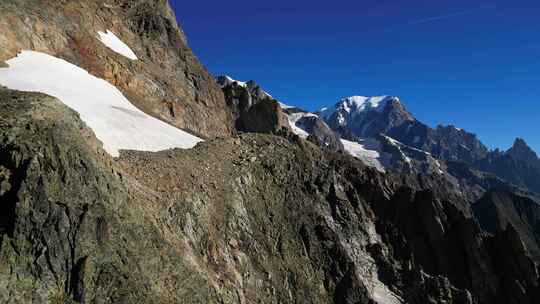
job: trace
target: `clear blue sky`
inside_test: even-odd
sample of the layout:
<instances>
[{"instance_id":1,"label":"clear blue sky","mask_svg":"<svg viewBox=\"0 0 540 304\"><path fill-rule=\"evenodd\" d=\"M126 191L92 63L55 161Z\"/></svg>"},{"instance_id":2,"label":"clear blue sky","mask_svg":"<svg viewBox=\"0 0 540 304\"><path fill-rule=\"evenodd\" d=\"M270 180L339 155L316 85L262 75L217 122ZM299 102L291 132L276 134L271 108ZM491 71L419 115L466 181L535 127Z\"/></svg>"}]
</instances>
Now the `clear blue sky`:
<instances>
[{"instance_id":1,"label":"clear blue sky","mask_svg":"<svg viewBox=\"0 0 540 304\"><path fill-rule=\"evenodd\" d=\"M516 137L523 137L535 150L540 152L540 12L540 1L522 0L508 1L462 0L322 1L313 0L233 1L170 1L195 53L213 74L227 74L239 80L255 80L275 97L284 102L312 110L335 103L341 97L353 95L398 95L413 114L420 120L432 126L439 124L453 124L476 134L490 147L508 148Z\"/></svg>"}]
</instances>

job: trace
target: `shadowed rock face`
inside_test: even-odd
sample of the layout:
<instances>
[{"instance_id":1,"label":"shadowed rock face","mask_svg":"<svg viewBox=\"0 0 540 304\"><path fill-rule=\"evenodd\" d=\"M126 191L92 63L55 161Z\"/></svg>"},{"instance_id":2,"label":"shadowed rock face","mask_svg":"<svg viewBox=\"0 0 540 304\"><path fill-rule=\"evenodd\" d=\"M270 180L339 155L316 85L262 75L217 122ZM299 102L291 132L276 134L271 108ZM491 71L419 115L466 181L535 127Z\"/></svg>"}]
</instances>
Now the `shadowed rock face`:
<instances>
[{"instance_id":1,"label":"shadowed rock face","mask_svg":"<svg viewBox=\"0 0 540 304\"><path fill-rule=\"evenodd\" d=\"M307 139L322 148L328 150L336 152L344 152L344 147L339 134L331 129L325 122L323 119L316 115L310 115L308 112L298 108L293 107L284 109L284 113L290 117L297 115L304 115L298 119L289 120L289 124L295 123L297 127L305 131L308 135Z\"/></svg>"},{"instance_id":2,"label":"shadowed rock face","mask_svg":"<svg viewBox=\"0 0 540 304\"><path fill-rule=\"evenodd\" d=\"M487 237L472 218L467 202L456 193L448 193L442 180L432 178L383 175L344 155L324 152L316 146L301 139L252 134L202 143L192 150L174 150L152 153L125 151L118 160L111 159L76 115L54 99L43 95L0 90L0 201L3 215L0 220L0 301L20 303L52 301L56 303L245 303L253 302L350 303L537 303L538 276L517 234L508 229Z\"/></svg>"},{"instance_id":3,"label":"shadowed rock face","mask_svg":"<svg viewBox=\"0 0 540 304\"><path fill-rule=\"evenodd\" d=\"M328 126L323 120L318 117L310 116L312 117L305 117L299 120L298 123L302 124L306 130L310 135L307 139L312 142L323 148L336 152L345 150L338 134L331 130Z\"/></svg>"},{"instance_id":4,"label":"shadowed rock face","mask_svg":"<svg viewBox=\"0 0 540 304\"><path fill-rule=\"evenodd\" d=\"M527 144L523 139L517 137L512 147L505 153L516 159L522 161L535 168L540 169L540 160L537 155Z\"/></svg>"},{"instance_id":5,"label":"shadowed rock face","mask_svg":"<svg viewBox=\"0 0 540 304\"><path fill-rule=\"evenodd\" d=\"M167 1L163 0L155 1L147 0L129 1L125 0L43 1L7 0L0 3L0 63L16 56L19 51L28 49L46 53L66 60L115 85L129 100L143 111L173 125L203 137L229 136L234 132L232 117L225 101L223 94L213 79L192 53ZM111 30L136 53L139 60L130 60L112 51L98 40L98 31Z\"/></svg>"},{"instance_id":6,"label":"shadowed rock face","mask_svg":"<svg viewBox=\"0 0 540 304\"><path fill-rule=\"evenodd\" d=\"M540 170L534 166L514 157L508 153L503 153L495 151L491 153L484 159L478 161L473 164L474 167L484 171L493 173L507 181L536 193L540 193Z\"/></svg>"},{"instance_id":7,"label":"shadowed rock face","mask_svg":"<svg viewBox=\"0 0 540 304\"><path fill-rule=\"evenodd\" d=\"M240 132L251 132L273 134L283 131L291 131L291 122L286 116L295 113L308 113L297 108L289 108L283 109L279 102L267 93L258 85L253 80L246 83L236 81L226 76L217 76L217 83L222 87L227 103L231 109L235 122L236 130ZM296 123L309 135L307 139L322 148L334 151L342 151L345 150L338 134L331 130L327 124L319 117L313 115L300 118Z\"/></svg>"},{"instance_id":8,"label":"shadowed rock face","mask_svg":"<svg viewBox=\"0 0 540 304\"><path fill-rule=\"evenodd\" d=\"M278 102L265 92L253 81L241 84L225 76L221 76L216 79L225 94L226 101L232 113L235 127L237 132L250 132L271 134L290 129L286 116L283 112Z\"/></svg>"},{"instance_id":9,"label":"shadowed rock face","mask_svg":"<svg viewBox=\"0 0 540 304\"><path fill-rule=\"evenodd\" d=\"M535 153L527 144L523 139L516 139L514 146L507 151L503 152L497 150L489 153L487 157L474 163L474 166L480 169L494 174L516 185L527 189L532 192L540 193L540 160Z\"/></svg>"},{"instance_id":10,"label":"shadowed rock face","mask_svg":"<svg viewBox=\"0 0 540 304\"><path fill-rule=\"evenodd\" d=\"M508 226L512 226L515 231L520 235L524 243L536 261L540 261L540 249L538 246L540 239L540 203L537 198L500 188L487 192L473 207L476 216L483 229L494 234L505 230Z\"/></svg>"}]
</instances>

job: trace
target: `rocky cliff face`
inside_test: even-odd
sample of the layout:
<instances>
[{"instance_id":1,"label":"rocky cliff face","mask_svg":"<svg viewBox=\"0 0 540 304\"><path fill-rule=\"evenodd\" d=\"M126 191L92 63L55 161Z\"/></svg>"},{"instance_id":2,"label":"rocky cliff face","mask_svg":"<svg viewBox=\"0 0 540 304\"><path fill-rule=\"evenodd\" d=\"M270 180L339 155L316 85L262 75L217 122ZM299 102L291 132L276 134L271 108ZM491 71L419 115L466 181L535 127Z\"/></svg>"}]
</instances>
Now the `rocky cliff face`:
<instances>
[{"instance_id":1,"label":"rocky cliff face","mask_svg":"<svg viewBox=\"0 0 540 304\"><path fill-rule=\"evenodd\" d=\"M100 144L75 113L53 98L40 94L0 90L0 212L0 303L159 303L182 302L187 298L194 303L206 303L211 293L209 283L196 271L192 271L185 245L178 237L167 231L165 220L166 209L154 207L159 201L154 194L142 185L135 184L126 179L112 159L100 148Z\"/></svg>"},{"instance_id":2,"label":"rocky cliff face","mask_svg":"<svg viewBox=\"0 0 540 304\"><path fill-rule=\"evenodd\" d=\"M483 229L493 234L505 230L508 226L512 226L521 237L529 251L531 252L536 261L540 261L540 249L538 245L540 240L540 200L536 197L502 188L495 188L487 193L472 207Z\"/></svg>"},{"instance_id":3,"label":"rocky cliff face","mask_svg":"<svg viewBox=\"0 0 540 304\"><path fill-rule=\"evenodd\" d=\"M481 170L492 173L514 184L536 193L540 193L540 169L535 166L535 165L519 159L508 153L504 153L495 151L490 153L486 158L477 161L472 165Z\"/></svg>"},{"instance_id":4,"label":"rocky cliff face","mask_svg":"<svg viewBox=\"0 0 540 304\"><path fill-rule=\"evenodd\" d=\"M142 110L164 121L203 137L227 136L233 133L232 117L225 101L223 94L213 79L193 54L187 45L186 38L178 26L174 15L167 1L140 0L134 1L113 0L101 1L39 1L9 0L0 2L0 62L15 57L20 50L33 50L59 57L85 69L95 76L105 79L120 89L129 100ZM112 31L133 50L139 60L131 60L112 51L99 41L98 32Z\"/></svg>"},{"instance_id":5,"label":"rocky cliff face","mask_svg":"<svg viewBox=\"0 0 540 304\"><path fill-rule=\"evenodd\" d=\"M233 115L234 124L236 131L243 132L251 132L271 134L290 129L286 116L283 112L278 102L271 96L260 88L253 80L245 83L234 80L226 76L221 76L216 79L225 94L226 101Z\"/></svg>"},{"instance_id":6,"label":"rocky cliff face","mask_svg":"<svg viewBox=\"0 0 540 304\"><path fill-rule=\"evenodd\" d=\"M533 151L523 139L517 138L514 143L512 147L505 153L515 159L522 161L531 166L540 169L540 160L537 155L535 151Z\"/></svg>"}]
</instances>

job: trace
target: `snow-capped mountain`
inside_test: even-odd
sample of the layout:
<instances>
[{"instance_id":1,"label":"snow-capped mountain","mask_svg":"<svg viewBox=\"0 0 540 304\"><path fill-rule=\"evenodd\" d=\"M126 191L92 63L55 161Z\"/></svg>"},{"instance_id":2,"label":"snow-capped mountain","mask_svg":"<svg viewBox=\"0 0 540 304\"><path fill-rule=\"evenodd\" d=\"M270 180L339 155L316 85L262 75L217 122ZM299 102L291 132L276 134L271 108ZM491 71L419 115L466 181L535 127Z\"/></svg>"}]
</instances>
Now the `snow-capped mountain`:
<instances>
[{"instance_id":1,"label":"snow-capped mountain","mask_svg":"<svg viewBox=\"0 0 540 304\"><path fill-rule=\"evenodd\" d=\"M387 96L370 97L358 96L353 96L342 99L331 108L323 108L318 113L333 129L338 131L343 137L348 137L352 134L359 137L373 137L381 133L386 133L393 128L413 119L412 115L406 111L397 97Z\"/></svg>"},{"instance_id":2,"label":"snow-capped mountain","mask_svg":"<svg viewBox=\"0 0 540 304\"><path fill-rule=\"evenodd\" d=\"M492 152L473 134L451 125L432 128L414 118L398 97L388 96L353 96L341 99L332 107L328 107L313 113L274 99L253 81L243 82L223 75L217 79L225 94L228 103L233 105L233 113L240 118L239 130L259 131L271 134L288 124L288 129L300 137L311 141L323 148L335 151L342 151L381 171L392 171L404 173L432 174L444 176L453 184L464 178L471 184L471 179L460 170L458 163L462 162L471 168L493 173L517 185L536 191L540 188L534 180L536 176L540 176L540 171L530 164L535 163L536 155L519 140L508 153L499 154ZM266 106L266 110L260 109L262 99L268 99L279 105L279 109L274 106ZM473 183L484 185L495 183L485 180L473 179ZM280 118L282 114L286 117L285 122ZM260 110L254 110L257 103Z\"/></svg>"},{"instance_id":3,"label":"snow-capped mountain","mask_svg":"<svg viewBox=\"0 0 540 304\"><path fill-rule=\"evenodd\" d=\"M360 96L352 96L350 97L344 98L336 104L334 108L324 108L320 110L320 113L323 118L328 119L336 112L341 113L346 113L352 115L356 115L362 112L370 110L380 111L385 108L388 102L394 99L399 100L397 97L383 96L370 97ZM339 115L342 120L345 120L345 117Z\"/></svg>"}]
</instances>

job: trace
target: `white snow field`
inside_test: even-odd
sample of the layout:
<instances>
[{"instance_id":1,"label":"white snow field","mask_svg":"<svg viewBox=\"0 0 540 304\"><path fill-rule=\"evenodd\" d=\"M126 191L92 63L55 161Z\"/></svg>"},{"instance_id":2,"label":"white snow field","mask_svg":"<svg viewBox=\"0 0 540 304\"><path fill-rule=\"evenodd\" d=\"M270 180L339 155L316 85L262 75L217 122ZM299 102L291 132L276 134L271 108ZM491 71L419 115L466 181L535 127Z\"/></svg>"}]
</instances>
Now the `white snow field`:
<instances>
[{"instance_id":1,"label":"white snow field","mask_svg":"<svg viewBox=\"0 0 540 304\"><path fill-rule=\"evenodd\" d=\"M106 33L98 31L99 38L102 43L109 48L115 52L132 60L138 60L138 58L129 46L119 39L115 34L108 30L107 29Z\"/></svg>"},{"instance_id":2,"label":"white snow field","mask_svg":"<svg viewBox=\"0 0 540 304\"><path fill-rule=\"evenodd\" d=\"M306 139L310 134L302 128L298 121L305 117L318 117L318 116L312 113L299 112L297 113L289 114L287 115L289 123L292 129L293 133L294 133L302 138Z\"/></svg>"},{"instance_id":3,"label":"white snow field","mask_svg":"<svg viewBox=\"0 0 540 304\"><path fill-rule=\"evenodd\" d=\"M362 140L362 143L358 142L348 141L350 140L341 139L342 144L347 152L354 157L359 159L368 166L376 168L379 172L385 172L385 169L380 160L382 155L377 151L378 145L375 140Z\"/></svg>"},{"instance_id":4,"label":"white snow field","mask_svg":"<svg viewBox=\"0 0 540 304\"><path fill-rule=\"evenodd\" d=\"M81 118L94 132L98 139L102 141L105 150L114 157L119 156L119 150L159 151L177 147L187 149L194 147L201 139L165 123L143 112L130 103L116 87L104 80L91 75L87 71L61 59L43 53L32 51L22 51L18 56L7 61L9 68L0 68L0 84L14 90L40 92L56 97L69 107L79 113Z\"/></svg>"}]
</instances>

